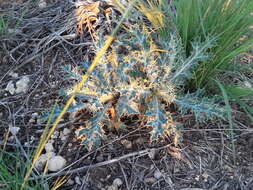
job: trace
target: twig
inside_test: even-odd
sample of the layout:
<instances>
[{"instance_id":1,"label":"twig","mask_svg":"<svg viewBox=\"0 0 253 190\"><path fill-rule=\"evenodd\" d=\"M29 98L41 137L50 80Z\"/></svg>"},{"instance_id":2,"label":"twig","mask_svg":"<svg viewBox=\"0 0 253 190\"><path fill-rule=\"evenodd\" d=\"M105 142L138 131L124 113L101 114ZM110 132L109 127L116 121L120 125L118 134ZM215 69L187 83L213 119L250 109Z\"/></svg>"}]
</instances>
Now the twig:
<instances>
[{"instance_id":1,"label":"twig","mask_svg":"<svg viewBox=\"0 0 253 190\"><path fill-rule=\"evenodd\" d=\"M128 182L127 177L121 163L119 162L119 163L121 170L122 174L123 172L124 179L126 184L127 190L130 190Z\"/></svg>"},{"instance_id":2,"label":"twig","mask_svg":"<svg viewBox=\"0 0 253 190\"><path fill-rule=\"evenodd\" d=\"M145 150L139 151L127 154L120 157L116 158L110 160L97 163L93 165L86 165L82 167L75 169L63 172L50 174L45 175L41 176L33 177L28 180L30 180L41 179L39 178L55 177L65 175L76 173L84 170L89 169L95 168L107 165L115 163L128 158L130 157L139 156L144 156L150 154L148 153L154 149L147 149Z\"/></svg>"}]
</instances>

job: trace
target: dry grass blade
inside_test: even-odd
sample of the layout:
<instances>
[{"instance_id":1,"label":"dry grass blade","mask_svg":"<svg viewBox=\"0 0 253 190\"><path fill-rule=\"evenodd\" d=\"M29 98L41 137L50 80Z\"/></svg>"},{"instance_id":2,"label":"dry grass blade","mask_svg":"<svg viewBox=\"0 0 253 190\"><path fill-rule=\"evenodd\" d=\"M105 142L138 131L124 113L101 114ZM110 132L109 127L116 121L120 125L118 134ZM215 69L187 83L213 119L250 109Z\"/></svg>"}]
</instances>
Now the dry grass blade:
<instances>
[{"instance_id":1,"label":"dry grass blade","mask_svg":"<svg viewBox=\"0 0 253 190\"><path fill-rule=\"evenodd\" d=\"M60 188L63 184L67 182L68 178L69 177L65 176L63 177L58 177L57 180L56 180L54 185L52 189L50 190L56 190Z\"/></svg>"},{"instance_id":2,"label":"dry grass blade","mask_svg":"<svg viewBox=\"0 0 253 190\"><path fill-rule=\"evenodd\" d=\"M165 16L162 11L158 9L155 5L150 2L149 5L149 7L146 7L145 4L142 3L138 6L137 7L148 19L156 29L160 29L164 27L165 25Z\"/></svg>"}]
</instances>

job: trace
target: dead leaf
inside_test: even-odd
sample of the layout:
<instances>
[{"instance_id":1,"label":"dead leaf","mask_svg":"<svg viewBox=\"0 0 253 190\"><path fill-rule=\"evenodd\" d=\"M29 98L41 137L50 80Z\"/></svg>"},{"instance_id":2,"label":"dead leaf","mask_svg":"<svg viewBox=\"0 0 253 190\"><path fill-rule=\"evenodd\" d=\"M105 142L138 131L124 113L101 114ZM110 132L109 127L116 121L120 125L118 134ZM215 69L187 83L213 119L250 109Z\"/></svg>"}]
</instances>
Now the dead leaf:
<instances>
[{"instance_id":1,"label":"dead leaf","mask_svg":"<svg viewBox=\"0 0 253 190\"><path fill-rule=\"evenodd\" d=\"M85 30L88 30L93 40L97 38L96 34L95 33L95 26L98 21L98 18L97 18L100 11L99 9L100 3L99 1L96 2L88 3L81 5L77 8L75 13L77 21L77 32L82 38L83 36L83 32L84 34Z\"/></svg>"}]
</instances>

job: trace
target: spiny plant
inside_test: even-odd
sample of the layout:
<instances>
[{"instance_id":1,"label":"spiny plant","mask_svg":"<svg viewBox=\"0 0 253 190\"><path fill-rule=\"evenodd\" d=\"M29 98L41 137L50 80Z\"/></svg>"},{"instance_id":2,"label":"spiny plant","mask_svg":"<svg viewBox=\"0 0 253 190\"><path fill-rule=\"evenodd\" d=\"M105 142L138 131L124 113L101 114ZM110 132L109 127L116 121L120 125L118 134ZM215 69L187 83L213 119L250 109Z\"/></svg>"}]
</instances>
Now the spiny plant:
<instances>
[{"instance_id":1,"label":"spiny plant","mask_svg":"<svg viewBox=\"0 0 253 190\"><path fill-rule=\"evenodd\" d=\"M175 137L175 144L179 142L181 124L174 121L171 113L165 110L165 105L172 104L177 105L180 112L184 114L190 111L195 115L197 121L201 121L217 116L223 116L223 109L217 106L212 99L203 98L200 90L195 94L184 93L184 88L185 80L191 76L199 61L203 61L210 58L208 51L215 43L215 39L210 37L207 41L203 42L196 41L192 46L193 50L191 56L186 58L181 42L172 32L167 39L152 36L152 32L144 26L137 25L129 28L127 33L120 35L117 41L114 42L112 49L107 55L103 57L103 61L98 65L86 84L76 96L75 102L72 106L71 110L90 109L93 111L93 117L89 120L84 128L79 131L79 135L83 137L83 143L89 150L93 147L99 146L104 135L103 125L118 129L122 128L124 124L121 120L123 115L139 114L141 119L147 121L146 125L152 127L150 134L150 140L152 141L172 135ZM86 71L89 65L88 63L84 63L80 68L71 68L71 66L64 66L66 77L74 79L78 82L81 78L81 73ZM65 95L69 96L73 91L70 89L64 91Z\"/></svg>"}]
</instances>

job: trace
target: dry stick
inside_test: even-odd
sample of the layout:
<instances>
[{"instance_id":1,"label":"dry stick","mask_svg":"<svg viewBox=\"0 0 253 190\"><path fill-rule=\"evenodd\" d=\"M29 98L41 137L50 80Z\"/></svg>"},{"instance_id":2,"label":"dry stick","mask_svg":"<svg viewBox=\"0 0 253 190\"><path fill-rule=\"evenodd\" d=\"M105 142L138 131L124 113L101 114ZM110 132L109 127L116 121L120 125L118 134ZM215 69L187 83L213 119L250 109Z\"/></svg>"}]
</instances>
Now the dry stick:
<instances>
[{"instance_id":1,"label":"dry stick","mask_svg":"<svg viewBox=\"0 0 253 190\"><path fill-rule=\"evenodd\" d=\"M104 148L108 145L117 142L115 141L120 141L120 140L125 138L129 135L136 132L136 131L140 129L138 128L133 131L129 132L129 133L118 138L109 143L106 144L100 147L95 150L91 151L93 152L88 152L88 153L77 160L73 162L69 165L64 168L56 173L57 174L59 174L65 170L66 170L78 163L79 163L86 158L92 154L98 151L98 150L102 150ZM47 180L51 179L49 178L51 177L47 178Z\"/></svg>"},{"instance_id":2,"label":"dry stick","mask_svg":"<svg viewBox=\"0 0 253 190\"><path fill-rule=\"evenodd\" d=\"M34 180L42 178L53 177L55 177L65 175L76 173L82 171L86 169L91 169L107 165L115 163L128 158L131 157L138 156L140 156L138 157L147 155L154 149L147 149L145 150L139 151L127 154L120 157L115 158L110 160L97 163L93 165L86 165L76 169L70 170L65 172L49 174L41 176L34 177L29 179L30 180ZM165 147L167 147L166 145ZM163 146L162 148L164 148Z\"/></svg>"},{"instance_id":3,"label":"dry stick","mask_svg":"<svg viewBox=\"0 0 253 190\"><path fill-rule=\"evenodd\" d=\"M133 152L110 160L97 163L93 165L87 165L82 167L67 171L63 172L58 172L41 176L39 176L33 177L28 179L30 180L34 180L44 178L49 178L47 179L54 177L71 174L77 173L86 169L90 169L99 167L104 166L106 165L115 163L128 158L135 156L141 157L147 155L148 155L155 150L159 150L167 148L167 147L171 145L170 144L157 148L150 148L140 151Z\"/></svg>"},{"instance_id":4,"label":"dry stick","mask_svg":"<svg viewBox=\"0 0 253 190\"><path fill-rule=\"evenodd\" d=\"M130 190L128 182L127 177L121 163L119 161L119 163L121 170L122 174L123 174L126 186L127 190Z\"/></svg>"},{"instance_id":5,"label":"dry stick","mask_svg":"<svg viewBox=\"0 0 253 190\"><path fill-rule=\"evenodd\" d=\"M106 41L104 45L101 49L97 54L94 60L88 70L83 76L81 81L74 89L74 94L70 97L62 111L57 118L49 132L46 138L41 144L36 152L32 165L29 170L28 170L24 179L24 183L22 185L21 189L23 189L29 179L30 175L31 174L36 162L41 154L45 146L45 145L50 138L54 132L57 126L71 104L74 100L75 96L75 94L79 92L90 75L93 70L100 61L102 57L110 46L116 37L116 35L120 28L123 22L128 15L134 4L137 0L134 0L129 6L122 18L117 26L114 30L112 34Z\"/></svg>"}]
</instances>

